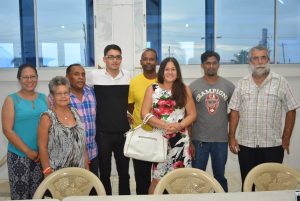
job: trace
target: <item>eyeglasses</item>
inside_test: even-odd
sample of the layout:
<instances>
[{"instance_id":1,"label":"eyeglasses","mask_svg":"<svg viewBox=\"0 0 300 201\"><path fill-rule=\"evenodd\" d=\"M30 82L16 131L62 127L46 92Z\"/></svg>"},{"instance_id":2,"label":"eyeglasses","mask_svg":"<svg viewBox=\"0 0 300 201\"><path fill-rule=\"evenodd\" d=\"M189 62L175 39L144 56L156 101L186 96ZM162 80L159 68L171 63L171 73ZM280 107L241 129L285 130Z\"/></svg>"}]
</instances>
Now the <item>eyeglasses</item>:
<instances>
[{"instance_id":1,"label":"eyeglasses","mask_svg":"<svg viewBox=\"0 0 300 201\"><path fill-rule=\"evenodd\" d=\"M269 60L270 59L266 56L254 56L256 57L251 57L251 61L256 62L260 62L258 61L265 62Z\"/></svg>"},{"instance_id":2,"label":"eyeglasses","mask_svg":"<svg viewBox=\"0 0 300 201\"><path fill-rule=\"evenodd\" d=\"M37 76L24 76L20 78L25 81L33 80L31 81L36 81L37 80Z\"/></svg>"},{"instance_id":3,"label":"eyeglasses","mask_svg":"<svg viewBox=\"0 0 300 201\"><path fill-rule=\"evenodd\" d=\"M216 61L214 62L204 62L203 64L207 66L216 66L220 64Z\"/></svg>"},{"instance_id":4,"label":"eyeglasses","mask_svg":"<svg viewBox=\"0 0 300 201\"><path fill-rule=\"evenodd\" d=\"M120 55L115 56L111 55L109 55L105 57L109 60L112 61L115 59L118 61L122 60L122 56Z\"/></svg>"},{"instance_id":5,"label":"eyeglasses","mask_svg":"<svg viewBox=\"0 0 300 201\"><path fill-rule=\"evenodd\" d=\"M55 96L59 97L63 97L71 95L68 93L70 92L64 92L62 93L55 93L54 92Z\"/></svg>"}]
</instances>

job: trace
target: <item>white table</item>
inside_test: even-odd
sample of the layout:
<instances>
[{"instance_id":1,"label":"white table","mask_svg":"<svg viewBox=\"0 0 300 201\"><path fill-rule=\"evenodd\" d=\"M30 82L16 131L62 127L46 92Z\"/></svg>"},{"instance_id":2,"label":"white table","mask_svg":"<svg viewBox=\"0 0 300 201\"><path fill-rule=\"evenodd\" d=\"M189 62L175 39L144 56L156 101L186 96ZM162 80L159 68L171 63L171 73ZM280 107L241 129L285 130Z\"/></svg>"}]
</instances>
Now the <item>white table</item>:
<instances>
[{"instance_id":1,"label":"white table","mask_svg":"<svg viewBox=\"0 0 300 201\"><path fill-rule=\"evenodd\" d=\"M60 200L54 199L33 199L35 200L31 199L33 200L13 200L16 201L58 201ZM10 200L4 200L7 201L12 201Z\"/></svg>"},{"instance_id":2,"label":"white table","mask_svg":"<svg viewBox=\"0 0 300 201\"><path fill-rule=\"evenodd\" d=\"M153 195L141 195L119 196L74 196L63 199L63 201L211 201L209 200L218 201L295 201L295 191L269 191L267 192L244 192L222 193L218 193L196 194L187 194Z\"/></svg>"}]
</instances>

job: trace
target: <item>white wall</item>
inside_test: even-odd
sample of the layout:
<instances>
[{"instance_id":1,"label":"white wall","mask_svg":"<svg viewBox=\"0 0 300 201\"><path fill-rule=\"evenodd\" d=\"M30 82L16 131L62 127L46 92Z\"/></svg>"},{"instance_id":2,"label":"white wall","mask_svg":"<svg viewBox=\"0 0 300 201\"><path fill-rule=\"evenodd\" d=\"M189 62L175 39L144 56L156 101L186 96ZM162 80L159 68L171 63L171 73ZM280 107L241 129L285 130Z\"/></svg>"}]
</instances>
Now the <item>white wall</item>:
<instances>
[{"instance_id":1,"label":"white wall","mask_svg":"<svg viewBox=\"0 0 300 201\"><path fill-rule=\"evenodd\" d=\"M95 25L94 29L95 33L95 66L100 67L104 67L104 64L102 60L103 55L103 51L106 45L111 44L116 44L120 46L122 50L123 59L122 66L126 69L132 71L139 62L139 55L146 46L146 28L145 7L144 0L94 0Z\"/></svg>"}]
</instances>

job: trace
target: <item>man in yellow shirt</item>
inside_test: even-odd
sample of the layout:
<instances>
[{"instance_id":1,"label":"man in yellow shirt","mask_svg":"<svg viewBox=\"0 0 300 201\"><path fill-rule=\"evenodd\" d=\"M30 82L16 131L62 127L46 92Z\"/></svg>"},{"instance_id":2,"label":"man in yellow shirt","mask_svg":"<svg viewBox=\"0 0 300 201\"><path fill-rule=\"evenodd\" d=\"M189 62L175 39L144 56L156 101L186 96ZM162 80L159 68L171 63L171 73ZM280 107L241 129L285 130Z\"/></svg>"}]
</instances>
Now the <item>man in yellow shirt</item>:
<instances>
[{"instance_id":1,"label":"man in yellow shirt","mask_svg":"<svg viewBox=\"0 0 300 201\"><path fill-rule=\"evenodd\" d=\"M153 83L157 82L156 66L157 64L157 54L154 49L148 48L142 54L141 58L140 63L143 69L143 73L139 74L130 81L128 103L128 110L133 116L133 122L132 126L135 127L142 123L141 114L141 109L143 102L145 92L148 86L149 86ZM134 170L135 174L136 186L136 194L140 195L143 194L148 194L148 190L151 182L151 169L152 163L150 162L133 159Z\"/></svg>"}]
</instances>

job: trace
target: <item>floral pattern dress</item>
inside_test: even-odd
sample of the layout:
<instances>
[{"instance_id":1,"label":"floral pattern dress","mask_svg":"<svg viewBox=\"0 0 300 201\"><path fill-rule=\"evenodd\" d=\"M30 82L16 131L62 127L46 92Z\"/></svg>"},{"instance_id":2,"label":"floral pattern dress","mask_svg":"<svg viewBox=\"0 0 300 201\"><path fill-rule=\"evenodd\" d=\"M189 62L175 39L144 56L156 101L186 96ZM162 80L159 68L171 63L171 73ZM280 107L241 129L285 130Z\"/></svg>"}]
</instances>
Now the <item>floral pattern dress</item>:
<instances>
[{"instance_id":1,"label":"floral pattern dress","mask_svg":"<svg viewBox=\"0 0 300 201\"><path fill-rule=\"evenodd\" d=\"M159 163L153 165L152 177L156 179L160 179L169 172L177 168L187 167L191 167L191 161L192 159L189 147L189 137L188 132L186 128L176 133L167 135L164 136L168 139L168 148L167 161ZM184 119L185 115L185 108L180 108L177 106L175 101L171 99L171 91L160 88L158 84L154 84L152 85L154 92L152 96L153 102L152 108L153 106L152 112L156 117L169 123L180 122Z\"/></svg>"}]
</instances>

